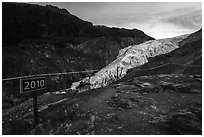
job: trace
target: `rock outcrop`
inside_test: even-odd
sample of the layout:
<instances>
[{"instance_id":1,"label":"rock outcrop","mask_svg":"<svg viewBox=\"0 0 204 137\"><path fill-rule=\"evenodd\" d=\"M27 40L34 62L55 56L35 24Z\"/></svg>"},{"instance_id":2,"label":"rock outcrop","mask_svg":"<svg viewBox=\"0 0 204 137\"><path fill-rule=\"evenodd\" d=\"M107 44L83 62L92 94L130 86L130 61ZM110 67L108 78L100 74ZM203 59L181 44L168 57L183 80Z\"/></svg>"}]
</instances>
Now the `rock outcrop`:
<instances>
[{"instance_id":1,"label":"rock outcrop","mask_svg":"<svg viewBox=\"0 0 204 137\"><path fill-rule=\"evenodd\" d=\"M92 77L84 79L76 83L86 83L90 85L89 89L104 87L115 81L120 79L125 76L128 70L142 65L148 62L148 58L152 58L157 56L160 55L169 53L178 48L179 48L179 44L182 40L188 36L189 35L184 35L176 37L164 39L156 40L151 40L138 45L133 45L120 50L116 60L115 60L111 63L92 76ZM79 86L80 85L87 85L85 84L79 84L73 83L71 87L71 89L77 89L76 85L78 85L80 90L82 88L84 92L84 88Z\"/></svg>"}]
</instances>

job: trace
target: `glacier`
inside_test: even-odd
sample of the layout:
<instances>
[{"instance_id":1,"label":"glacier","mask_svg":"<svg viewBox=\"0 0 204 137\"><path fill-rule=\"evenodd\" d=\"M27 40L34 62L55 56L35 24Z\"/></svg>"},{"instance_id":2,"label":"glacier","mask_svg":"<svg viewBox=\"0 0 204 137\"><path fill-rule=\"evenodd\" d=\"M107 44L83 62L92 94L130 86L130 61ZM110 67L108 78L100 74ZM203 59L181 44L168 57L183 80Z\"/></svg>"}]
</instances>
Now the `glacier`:
<instances>
[{"instance_id":1,"label":"glacier","mask_svg":"<svg viewBox=\"0 0 204 137\"><path fill-rule=\"evenodd\" d=\"M151 40L138 45L132 45L120 50L115 60L90 77L85 78L80 81L72 83L71 88L69 89L75 90L79 90L80 93L89 89L94 89L104 87L112 83L113 82L118 80L125 76L128 70L142 65L148 62L148 58L153 57L160 55L169 53L178 48L179 48L179 42L180 42L190 34L186 34L186 35L179 36L171 38L168 38L156 40Z\"/></svg>"}]
</instances>

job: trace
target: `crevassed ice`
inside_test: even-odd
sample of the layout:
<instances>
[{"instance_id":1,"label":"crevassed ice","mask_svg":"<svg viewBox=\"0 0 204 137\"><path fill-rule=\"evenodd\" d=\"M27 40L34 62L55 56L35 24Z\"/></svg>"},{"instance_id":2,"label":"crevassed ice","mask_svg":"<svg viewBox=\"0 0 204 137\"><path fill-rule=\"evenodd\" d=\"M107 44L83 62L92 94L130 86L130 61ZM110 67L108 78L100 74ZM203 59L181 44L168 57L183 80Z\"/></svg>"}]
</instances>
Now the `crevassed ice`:
<instances>
[{"instance_id":1,"label":"crevassed ice","mask_svg":"<svg viewBox=\"0 0 204 137\"><path fill-rule=\"evenodd\" d=\"M120 50L116 60L115 60L111 63L96 73L89 79L90 87L92 89L97 88L104 87L117 80L118 79L120 79L126 75L128 69L134 68L142 65L148 62L148 58L150 57L154 57L162 54L166 54L178 48L179 42L188 36L189 35L182 35L182 36L171 38L156 40L151 40L138 45L133 45ZM80 85L75 83L73 83L71 88L75 89L77 88L73 86Z\"/></svg>"}]
</instances>

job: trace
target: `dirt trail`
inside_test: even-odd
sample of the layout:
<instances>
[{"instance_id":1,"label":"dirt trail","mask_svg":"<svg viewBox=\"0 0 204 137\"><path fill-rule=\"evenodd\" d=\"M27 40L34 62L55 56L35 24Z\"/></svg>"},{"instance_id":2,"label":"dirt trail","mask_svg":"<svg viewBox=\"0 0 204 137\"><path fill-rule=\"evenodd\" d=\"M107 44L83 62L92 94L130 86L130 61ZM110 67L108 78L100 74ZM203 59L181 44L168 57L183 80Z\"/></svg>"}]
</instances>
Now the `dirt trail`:
<instances>
[{"instance_id":1,"label":"dirt trail","mask_svg":"<svg viewBox=\"0 0 204 137\"><path fill-rule=\"evenodd\" d=\"M120 96L120 92L122 91L119 89L115 88L115 86L110 86L103 89L99 89L94 92L98 92L99 93L93 96L87 96L87 98L83 98L81 101L77 102L80 107L81 111L86 112L91 112L95 114L97 114L97 116L100 120L95 123L95 133L98 134L167 134L167 132L161 131L156 127L153 126L148 120L149 117L141 110L134 106L129 107L127 103L128 102L120 102L120 101L115 104L118 106L113 107L113 105L111 105L112 100L113 100ZM139 94L134 94L136 95L132 95L133 98L135 96L139 97ZM124 91L124 95L121 95L122 96L126 96ZM103 90L102 92L98 90Z\"/></svg>"},{"instance_id":2,"label":"dirt trail","mask_svg":"<svg viewBox=\"0 0 204 137\"><path fill-rule=\"evenodd\" d=\"M80 102L79 103L81 107L80 107L82 111L97 111L99 113L106 113L104 112L109 111L111 110L107 107L109 107L107 103L108 100L110 100L112 96L116 93L116 89L114 89L109 87L102 90L104 90L103 92L99 92L99 94L97 94L97 95L93 97L94 96L88 96L88 97L84 99Z\"/></svg>"}]
</instances>

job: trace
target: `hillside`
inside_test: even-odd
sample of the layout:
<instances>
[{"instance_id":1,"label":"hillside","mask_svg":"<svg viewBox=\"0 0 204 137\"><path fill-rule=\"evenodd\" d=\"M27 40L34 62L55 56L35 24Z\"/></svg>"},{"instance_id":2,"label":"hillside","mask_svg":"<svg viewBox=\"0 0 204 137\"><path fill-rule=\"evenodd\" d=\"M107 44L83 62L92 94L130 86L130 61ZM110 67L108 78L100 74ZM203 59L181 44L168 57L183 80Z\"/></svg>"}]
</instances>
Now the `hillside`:
<instances>
[{"instance_id":1,"label":"hillside","mask_svg":"<svg viewBox=\"0 0 204 137\"><path fill-rule=\"evenodd\" d=\"M35 127L33 123L32 100L28 100L19 105L7 110L2 110L2 134L7 135L14 135L18 134L23 135L77 135L129 135L202 135L202 80L187 75L179 74L162 74L160 75L135 77L127 81L116 84L112 84L104 88L90 90L82 93L74 94L70 95L71 91L65 94L49 93L38 97L39 115L40 123Z\"/></svg>"},{"instance_id":2,"label":"hillside","mask_svg":"<svg viewBox=\"0 0 204 137\"><path fill-rule=\"evenodd\" d=\"M24 3L4 3L2 5L2 35L3 33L2 42L2 73L3 79L8 78L28 75L67 72L100 69L115 59L119 50L134 43L137 44L154 39L148 36L142 31L135 29L132 30L116 28L111 28L104 26L93 26L92 22L85 21L73 15L65 9L61 9L52 5L42 6ZM47 76L48 84L48 92L50 92L70 87L73 81L77 81L94 73L94 72L65 75ZM22 95L19 94L19 79L8 81L3 81L3 98L6 100L14 100L10 98L21 98Z\"/></svg>"}]
</instances>

